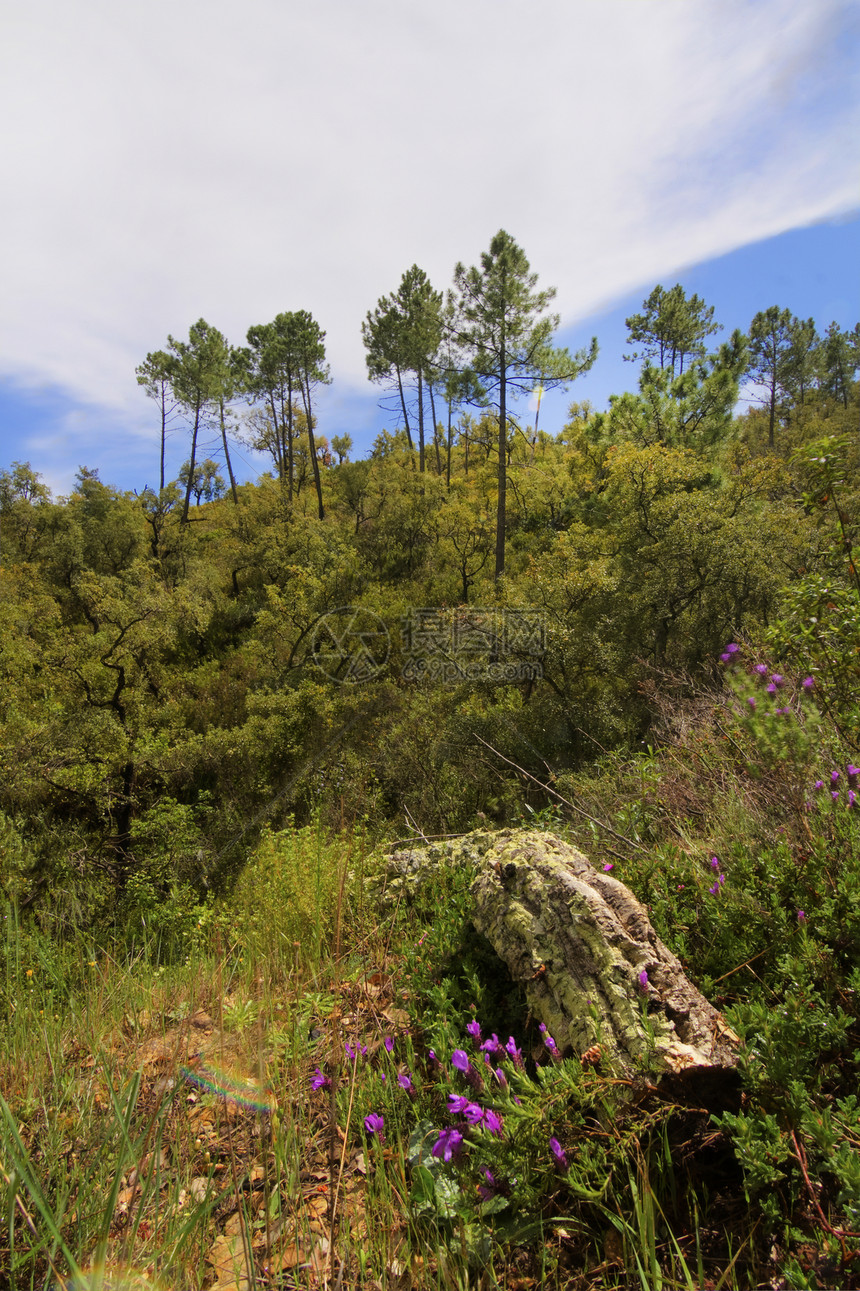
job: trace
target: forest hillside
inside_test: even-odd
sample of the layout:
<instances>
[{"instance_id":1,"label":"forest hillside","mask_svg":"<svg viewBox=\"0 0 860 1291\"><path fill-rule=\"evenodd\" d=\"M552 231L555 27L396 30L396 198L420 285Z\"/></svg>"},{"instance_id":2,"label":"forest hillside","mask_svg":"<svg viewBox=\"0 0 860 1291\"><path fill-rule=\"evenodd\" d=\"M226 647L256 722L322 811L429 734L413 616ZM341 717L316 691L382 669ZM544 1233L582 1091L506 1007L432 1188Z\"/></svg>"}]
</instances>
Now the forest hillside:
<instances>
[{"instance_id":1,"label":"forest hillside","mask_svg":"<svg viewBox=\"0 0 860 1291\"><path fill-rule=\"evenodd\" d=\"M572 382L596 357L553 349L554 319L519 247L501 231L478 268L459 266L447 300L415 266L365 320L369 376L391 393L399 419L363 460L318 422L313 392L327 377L323 331L306 310L256 327L238 350L202 320L137 370L162 426L161 488L122 493L83 467L69 496L54 499L26 462L0 472L0 897L4 903L0 1266L10 1286L131 1285L133 1269L167 1286L855 1286L860 1284L860 1005L860 572L860 336L768 307L725 342L705 302L658 286L627 324L640 387L600 412L575 402L557 434L540 426L540 398L525 418L517 395ZM635 891L660 934L744 1043L742 1102L720 1112L674 1106L546 1044L469 924L469 890L452 875L425 902L384 912L367 893L385 846L527 823L558 831ZM451 1055L475 1051L494 1033L511 1039L480 1120L445 1121L445 1096L470 1107ZM238 484L229 447L242 438L271 454L272 472ZM177 481L163 477L165 436L185 436L189 455ZM197 1017L197 1066L187 1050Z\"/></svg>"}]
</instances>

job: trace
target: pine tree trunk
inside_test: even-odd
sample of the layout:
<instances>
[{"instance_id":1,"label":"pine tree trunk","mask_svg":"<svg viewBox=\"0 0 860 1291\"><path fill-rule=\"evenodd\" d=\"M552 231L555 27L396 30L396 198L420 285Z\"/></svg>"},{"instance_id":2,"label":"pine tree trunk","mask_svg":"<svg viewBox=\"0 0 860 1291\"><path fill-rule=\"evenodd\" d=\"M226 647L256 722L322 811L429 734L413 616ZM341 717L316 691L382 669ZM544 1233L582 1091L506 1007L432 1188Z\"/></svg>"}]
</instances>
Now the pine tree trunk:
<instances>
[{"instance_id":1,"label":"pine tree trunk","mask_svg":"<svg viewBox=\"0 0 860 1291\"><path fill-rule=\"evenodd\" d=\"M220 403L220 425L222 440L227 468L230 481L232 497L235 505L238 505L238 500L237 489L230 458L226 432L226 426L223 399Z\"/></svg>"},{"instance_id":2,"label":"pine tree trunk","mask_svg":"<svg viewBox=\"0 0 860 1291\"><path fill-rule=\"evenodd\" d=\"M499 388L499 430L498 451L499 455L498 478L497 517L495 559L495 578L499 579L504 573L505 561L506 487L507 449L506 422L506 355L504 329L503 323L500 347Z\"/></svg>"}]
</instances>

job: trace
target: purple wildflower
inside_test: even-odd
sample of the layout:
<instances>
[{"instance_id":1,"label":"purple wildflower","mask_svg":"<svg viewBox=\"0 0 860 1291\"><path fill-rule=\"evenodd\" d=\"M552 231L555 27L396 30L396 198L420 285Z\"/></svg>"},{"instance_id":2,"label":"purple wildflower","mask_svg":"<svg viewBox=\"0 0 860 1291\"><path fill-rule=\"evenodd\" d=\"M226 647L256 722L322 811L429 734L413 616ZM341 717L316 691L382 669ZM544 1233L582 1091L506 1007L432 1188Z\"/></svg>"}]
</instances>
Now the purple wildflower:
<instances>
[{"instance_id":1,"label":"purple wildflower","mask_svg":"<svg viewBox=\"0 0 860 1291\"><path fill-rule=\"evenodd\" d=\"M444 1070L443 1065L438 1058L434 1050L430 1049L428 1052L428 1061L434 1073L440 1073Z\"/></svg>"},{"instance_id":2,"label":"purple wildflower","mask_svg":"<svg viewBox=\"0 0 860 1291\"><path fill-rule=\"evenodd\" d=\"M376 1113L371 1113L365 1117L364 1123L366 1131L371 1135L377 1135L381 1141L383 1136L384 1124L384 1116Z\"/></svg>"},{"instance_id":3,"label":"purple wildflower","mask_svg":"<svg viewBox=\"0 0 860 1291\"><path fill-rule=\"evenodd\" d=\"M482 1201L486 1201L495 1196L498 1190L496 1181L492 1173L488 1168L484 1167L482 1170L485 1182L478 1184L478 1192Z\"/></svg>"},{"instance_id":4,"label":"purple wildflower","mask_svg":"<svg viewBox=\"0 0 860 1291\"><path fill-rule=\"evenodd\" d=\"M552 1036L548 1032L545 1024L540 1024L540 1030L543 1036L543 1041L545 1046L549 1051L554 1059L560 1059L561 1055Z\"/></svg>"},{"instance_id":5,"label":"purple wildflower","mask_svg":"<svg viewBox=\"0 0 860 1291\"><path fill-rule=\"evenodd\" d=\"M729 642L726 647L726 652L730 654L730 655L738 652L740 647L735 642Z\"/></svg>"},{"instance_id":6,"label":"purple wildflower","mask_svg":"<svg viewBox=\"0 0 860 1291\"><path fill-rule=\"evenodd\" d=\"M840 774L838 770L834 770L831 774L830 778L831 784L836 785L840 777Z\"/></svg>"},{"instance_id":7,"label":"purple wildflower","mask_svg":"<svg viewBox=\"0 0 860 1291\"><path fill-rule=\"evenodd\" d=\"M549 1147L555 1159L556 1166L560 1169L565 1170L569 1167L566 1155L559 1142L556 1137L551 1137L549 1141Z\"/></svg>"},{"instance_id":8,"label":"purple wildflower","mask_svg":"<svg viewBox=\"0 0 860 1291\"><path fill-rule=\"evenodd\" d=\"M720 662L726 663L730 661L732 656L728 653L722 653L720 656Z\"/></svg>"},{"instance_id":9,"label":"purple wildflower","mask_svg":"<svg viewBox=\"0 0 860 1291\"><path fill-rule=\"evenodd\" d=\"M492 1135L497 1136L502 1134L502 1119L496 1112L491 1109L486 1109L483 1113L483 1124L485 1129Z\"/></svg>"},{"instance_id":10,"label":"purple wildflower","mask_svg":"<svg viewBox=\"0 0 860 1291\"><path fill-rule=\"evenodd\" d=\"M814 679L812 676L808 676L803 680L802 685L805 690L810 691L814 688Z\"/></svg>"},{"instance_id":11,"label":"purple wildflower","mask_svg":"<svg viewBox=\"0 0 860 1291\"><path fill-rule=\"evenodd\" d=\"M649 990L649 983L647 971L644 969L639 972L638 979L640 989L644 992Z\"/></svg>"},{"instance_id":12,"label":"purple wildflower","mask_svg":"<svg viewBox=\"0 0 860 1291\"><path fill-rule=\"evenodd\" d=\"M517 1046L514 1037L511 1036L505 1046L506 1051L517 1067L523 1067L522 1051Z\"/></svg>"},{"instance_id":13,"label":"purple wildflower","mask_svg":"<svg viewBox=\"0 0 860 1291\"><path fill-rule=\"evenodd\" d=\"M400 1087L406 1091L410 1091L412 1088L412 1082L410 1076L406 1072L398 1075L397 1080Z\"/></svg>"},{"instance_id":14,"label":"purple wildflower","mask_svg":"<svg viewBox=\"0 0 860 1291\"><path fill-rule=\"evenodd\" d=\"M784 679L781 674L776 673L771 675L771 681L774 686L778 688L782 686Z\"/></svg>"},{"instance_id":15,"label":"purple wildflower","mask_svg":"<svg viewBox=\"0 0 860 1291\"><path fill-rule=\"evenodd\" d=\"M438 1139L431 1149L431 1155L448 1162L458 1155L462 1147L463 1137L461 1133L455 1129L450 1128L440 1131Z\"/></svg>"},{"instance_id":16,"label":"purple wildflower","mask_svg":"<svg viewBox=\"0 0 860 1291\"><path fill-rule=\"evenodd\" d=\"M366 1056L368 1051L367 1046L360 1043L353 1048L348 1042L345 1045L345 1051L347 1059L351 1061L357 1060L358 1056Z\"/></svg>"},{"instance_id":17,"label":"purple wildflower","mask_svg":"<svg viewBox=\"0 0 860 1291\"><path fill-rule=\"evenodd\" d=\"M860 767L855 766L849 762L846 768L846 772L849 785L852 789L857 787L858 776L860 776Z\"/></svg>"},{"instance_id":18,"label":"purple wildflower","mask_svg":"<svg viewBox=\"0 0 860 1291\"><path fill-rule=\"evenodd\" d=\"M472 1102L466 1097L454 1095L448 1095L448 1109L450 1114L462 1116L471 1124L478 1124L483 1116L483 1109L478 1105Z\"/></svg>"},{"instance_id":19,"label":"purple wildflower","mask_svg":"<svg viewBox=\"0 0 860 1291\"><path fill-rule=\"evenodd\" d=\"M768 670L766 664L760 663L755 666L755 672L761 676L766 675Z\"/></svg>"},{"instance_id":20,"label":"purple wildflower","mask_svg":"<svg viewBox=\"0 0 860 1291\"><path fill-rule=\"evenodd\" d=\"M452 1066L458 1070L465 1074L469 1068L469 1060L467 1054L462 1050L457 1049L453 1053L451 1059Z\"/></svg>"},{"instance_id":21,"label":"purple wildflower","mask_svg":"<svg viewBox=\"0 0 860 1291\"><path fill-rule=\"evenodd\" d=\"M848 789L848 804L849 808L854 808L856 800L856 795L853 789Z\"/></svg>"},{"instance_id":22,"label":"purple wildflower","mask_svg":"<svg viewBox=\"0 0 860 1291\"><path fill-rule=\"evenodd\" d=\"M480 1024L475 1020L471 1020L466 1026L466 1031L472 1038L476 1044L480 1044L481 1040L481 1031Z\"/></svg>"},{"instance_id":23,"label":"purple wildflower","mask_svg":"<svg viewBox=\"0 0 860 1291\"><path fill-rule=\"evenodd\" d=\"M496 1033L493 1033L491 1038L481 1044L481 1051L488 1055L494 1055L503 1052L503 1047Z\"/></svg>"},{"instance_id":24,"label":"purple wildflower","mask_svg":"<svg viewBox=\"0 0 860 1291\"><path fill-rule=\"evenodd\" d=\"M327 1089L331 1088L331 1080L321 1072L320 1067L315 1067L315 1074L311 1080L311 1089L315 1091L323 1088Z\"/></svg>"},{"instance_id":25,"label":"purple wildflower","mask_svg":"<svg viewBox=\"0 0 860 1291\"><path fill-rule=\"evenodd\" d=\"M802 924L807 921L807 916L804 910L800 909L797 912L797 918L798 922Z\"/></svg>"},{"instance_id":26,"label":"purple wildflower","mask_svg":"<svg viewBox=\"0 0 860 1291\"><path fill-rule=\"evenodd\" d=\"M461 1050L455 1050L450 1061L454 1067L463 1074L471 1087L477 1092L483 1092L484 1083L478 1071L470 1061L467 1054Z\"/></svg>"},{"instance_id":27,"label":"purple wildflower","mask_svg":"<svg viewBox=\"0 0 860 1291\"><path fill-rule=\"evenodd\" d=\"M714 855L710 860L710 867L715 870L719 870L720 863L718 857Z\"/></svg>"},{"instance_id":28,"label":"purple wildflower","mask_svg":"<svg viewBox=\"0 0 860 1291\"><path fill-rule=\"evenodd\" d=\"M746 701L751 710L755 710L757 706L757 702L755 696L749 696Z\"/></svg>"},{"instance_id":29,"label":"purple wildflower","mask_svg":"<svg viewBox=\"0 0 860 1291\"><path fill-rule=\"evenodd\" d=\"M831 797L834 803L838 800L839 795L839 791L833 790L835 791L831 791Z\"/></svg>"},{"instance_id":30,"label":"purple wildflower","mask_svg":"<svg viewBox=\"0 0 860 1291\"><path fill-rule=\"evenodd\" d=\"M612 871L614 867L614 863L608 863L603 866L603 872L608 872Z\"/></svg>"},{"instance_id":31,"label":"purple wildflower","mask_svg":"<svg viewBox=\"0 0 860 1291\"><path fill-rule=\"evenodd\" d=\"M777 693L777 687L772 681L766 688L768 694L773 695Z\"/></svg>"},{"instance_id":32,"label":"purple wildflower","mask_svg":"<svg viewBox=\"0 0 860 1291\"><path fill-rule=\"evenodd\" d=\"M386 1050L389 1054L392 1053L394 1046L394 1042L392 1037L386 1036L383 1043Z\"/></svg>"},{"instance_id":33,"label":"purple wildflower","mask_svg":"<svg viewBox=\"0 0 860 1291\"><path fill-rule=\"evenodd\" d=\"M502 1089L507 1090L508 1086L508 1082L504 1072L501 1068L495 1069L495 1075Z\"/></svg>"}]
</instances>

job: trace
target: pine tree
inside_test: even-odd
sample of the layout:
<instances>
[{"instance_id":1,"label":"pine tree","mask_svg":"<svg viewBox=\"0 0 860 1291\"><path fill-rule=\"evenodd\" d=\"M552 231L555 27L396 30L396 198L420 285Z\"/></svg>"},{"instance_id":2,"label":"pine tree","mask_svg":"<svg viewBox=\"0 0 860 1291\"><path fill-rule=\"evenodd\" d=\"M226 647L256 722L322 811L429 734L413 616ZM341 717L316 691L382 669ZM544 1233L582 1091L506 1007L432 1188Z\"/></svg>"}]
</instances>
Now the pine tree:
<instances>
[{"instance_id":1,"label":"pine tree","mask_svg":"<svg viewBox=\"0 0 860 1291\"><path fill-rule=\"evenodd\" d=\"M482 254L480 268L456 265L453 323L454 340L467 356L469 365L484 393L498 407L498 474L495 573L497 579L504 573L508 439L507 433L509 401L532 388L539 377L544 388L566 385L593 364L597 355L597 340L593 338L590 349L571 356L567 350L553 348L550 341L560 321L556 314L546 314L556 289L536 291L537 275L532 273L524 252L507 232L501 229L492 240L488 252Z\"/></svg>"}]
</instances>

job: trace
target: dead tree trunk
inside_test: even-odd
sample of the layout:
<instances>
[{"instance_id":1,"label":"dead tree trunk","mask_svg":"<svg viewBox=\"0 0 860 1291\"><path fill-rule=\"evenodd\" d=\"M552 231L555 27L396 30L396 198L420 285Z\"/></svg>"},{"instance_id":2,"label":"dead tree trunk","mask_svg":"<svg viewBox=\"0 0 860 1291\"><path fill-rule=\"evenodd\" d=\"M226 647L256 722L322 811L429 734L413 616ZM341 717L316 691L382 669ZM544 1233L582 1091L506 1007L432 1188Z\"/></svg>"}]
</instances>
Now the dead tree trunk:
<instances>
[{"instance_id":1,"label":"dead tree trunk","mask_svg":"<svg viewBox=\"0 0 860 1291\"><path fill-rule=\"evenodd\" d=\"M473 922L505 963L513 979L523 984L532 1016L545 1023L560 1050L580 1056L596 1045L618 1076L651 1074L695 1096L719 1085L737 1062L738 1040L715 1009L685 976L680 962L655 934L644 908L624 884L593 866L582 853L550 834L533 830L509 830L496 833L476 833L447 845L394 854L389 871L401 893L439 863L468 864L475 869Z\"/></svg>"},{"instance_id":2,"label":"dead tree trunk","mask_svg":"<svg viewBox=\"0 0 860 1291\"><path fill-rule=\"evenodd\" d=\"M594 868L580 852L551 835L534 831L510 831L498 834L471 888L476 902L474 922L506 964L515 980L523 981L532 1013L546 1024L559 1046L580 1055L597 1043L627 1075L647 1065L659 1072L676 1074L692 1068L733 1067L737 1060L737 1039L716 1011L686 977L679 962L654 932L644 908L621 882Z\"/></svg>"}]
</instances>

